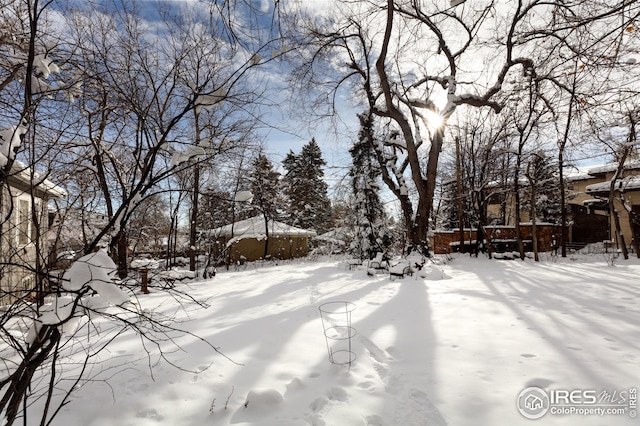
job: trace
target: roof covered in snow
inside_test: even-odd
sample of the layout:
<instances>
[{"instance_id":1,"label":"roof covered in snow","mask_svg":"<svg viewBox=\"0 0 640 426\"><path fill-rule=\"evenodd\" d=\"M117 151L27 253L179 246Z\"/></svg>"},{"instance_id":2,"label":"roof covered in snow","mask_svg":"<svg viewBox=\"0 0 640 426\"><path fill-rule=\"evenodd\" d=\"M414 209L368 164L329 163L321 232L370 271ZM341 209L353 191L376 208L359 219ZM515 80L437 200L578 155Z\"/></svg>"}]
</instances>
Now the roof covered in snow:
<instances>
[{"instance_id":1,"label":"roof covered in snow","mask_svg":"<svg viewBox=\"0 0 640 426\"><path fill-rule=\"evenodd\" d=\"M257 238L264 237L266 233L265 230L265 219L261 216L256 216L241 221L208 231L209 235L231 237L249 236ZM268 228L269 236L287 236L310 237L317 235L314 230L306 230L285 224L271 219L268 223Z\"/></svg>"},{"instance_id":2,"label":"roof covered in snow","mask_svg":"<svg viewBox=\"0 0 640 426\"><path fill-rule=\"evenodd\" d=\"M588 174L593 176L594 175L602 174L611 173L616 171L619 165L616 161L611 163L601 165L589 167L587 170ZM640 161L629 161L624 164L624 170L635 170L640 169Z\"/></svg>"},{"instance_id":3,"label":"roof covered in snow","mask_svg":"<svg viewBox=\"0 0 640 426\"><path fill-rule=\"evenodd\" d=\"M28 167L16 160L12 166L10 174L7 180L8 184L24 192L28 192L32 187L44 194L44 198L64 198L67 196L67 192L62 188L44 177L42 173L38 172L34 172Z\"/></svg>"},{"instance_id":4,"label":"roof covered in snow","mask_svg":"<svg viewBox=\"0 0 640 426\"><path fill-rule=\"evenodd\" d=\"M576 167L574 166L564 171L564 177L568 182L588 179L592 179L595 177L591 175L590 176L589 171L590 167Z\"/></svg>"},{"instance_id":5,"label":"roof covered in snow","mask_svg":"<svg viewBox=\"0 0 640 426\"><path fill-rule=\"evenodd\" d=\"M631 175L617 180L615 184L615 189L621 192L632 190L636 190L640 189L640 175ZM604 193L604 192L608 193L610 191L611 181L607 181L588 185L586 188L586 192L589 194Z\"/></svg>"}]
</instances>

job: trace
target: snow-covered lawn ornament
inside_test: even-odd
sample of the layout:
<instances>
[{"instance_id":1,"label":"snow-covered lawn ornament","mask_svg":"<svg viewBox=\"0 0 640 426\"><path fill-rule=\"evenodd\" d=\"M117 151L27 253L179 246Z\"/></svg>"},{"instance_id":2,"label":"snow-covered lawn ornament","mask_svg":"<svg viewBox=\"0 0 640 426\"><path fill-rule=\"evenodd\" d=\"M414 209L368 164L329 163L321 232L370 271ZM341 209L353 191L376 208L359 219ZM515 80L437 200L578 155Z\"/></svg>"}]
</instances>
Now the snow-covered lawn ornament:
<instances>
[{"instance_id":1,"label":"snow-covered lawn ornament","mask_svg":"<svg viewBox=\"0 0 640 426\"><path fill-rule=\"evenodd\" d=\"M141 291L145 294L149 294L148 285L148 271L153 270L159 268L160 264L159 260L151 259L136 259L131 262L131 268L136 269L140 271L141 285Z\"/></svg>"}]
</instances>

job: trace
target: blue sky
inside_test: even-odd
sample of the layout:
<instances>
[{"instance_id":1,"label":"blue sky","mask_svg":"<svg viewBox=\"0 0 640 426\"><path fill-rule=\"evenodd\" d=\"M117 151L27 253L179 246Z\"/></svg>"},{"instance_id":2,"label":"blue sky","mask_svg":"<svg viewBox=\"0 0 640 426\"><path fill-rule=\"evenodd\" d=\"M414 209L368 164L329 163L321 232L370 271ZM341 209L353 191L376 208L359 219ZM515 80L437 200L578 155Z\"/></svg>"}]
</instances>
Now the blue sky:
<instances>
[{"instance_id":1,"label":"blue sky","mask_svg":"<svg viewBox=\"0 0 640 426\"><path fill-rule=\"evenodd\" d=\"M344 178L351 160L348 150L357 136L358 127L356 114L360 112L343 106L340 119L333 123L328 120L317 122L312 122L290 114L292 106L288 104L287 95L280 87L267 93L269 101L278 107L265 106L263 109L265 126L258 131L264 142L265 152L278 168L281 162L290 150L298 153L304 144L315 138L323 153L324 158L327 163L326 178L330 186L334 187ZM137 0L135 5L143 19L149 22L156 22L160 20L159 8L165 7L178 9L188 4L192 6L198 2L204 8L211 2L198 0ZM281 60L274 60L265 66L265 71L271 74L273 80L286 87L287 83L286 78L287 74L286 63ZM255 7L266 12L258 20L266 29L271 26L272 10L266 10L267 6L272 7L272 1L254 0ZM120 8L119 0L93 0L93 4L99 4L111 7ZM70 0L78 7L91 7L91 3L80 0ZM202 13L207 13L205 8Z\"/></svg>"}]
</instances>

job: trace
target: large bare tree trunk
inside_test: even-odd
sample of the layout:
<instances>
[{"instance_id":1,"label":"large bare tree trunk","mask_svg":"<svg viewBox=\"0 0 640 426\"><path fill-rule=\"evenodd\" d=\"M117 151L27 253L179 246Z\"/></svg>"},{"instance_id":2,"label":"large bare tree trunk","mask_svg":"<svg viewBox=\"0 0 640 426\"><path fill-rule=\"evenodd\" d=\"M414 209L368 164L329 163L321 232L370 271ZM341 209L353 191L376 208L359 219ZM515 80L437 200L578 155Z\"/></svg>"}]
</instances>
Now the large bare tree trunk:
<instances>
[{"instance_id":1,"label":"large bare tree trunk","mask_svg":"<svg viewBox=\"0 0 640 426\"><path fill-rule=\"evenodd\" d=\"M112 238L110 245L110 250L111 256L116 264L118 277L122 279L127 277L128 273L128 240L126 231L124 229L120 229L118 233Z\"/></svg>"},{"instance_id":2,"label":"large bare tree trunk","mask_svg":"<svg viewBox=\"0 0 640 426\"><path fill-rule=\"evenodd\" d=\"M615 204L616 184L618 180L622 175L626 159L631 150L630 146L625 146L619 159L618 166L610 182L610 187L608 201L611 216L614 221L616 243L626 261L629 257L624 236L621 229L621 225L618 211Z\"/></svg>"},{"instance_id":3,"label":"large bare tree trunk","mask_svg":"<svg viewBox=\"0 0 640 426\"><path fill-rule=\"evenodd\" d=\"M534 176L531 172L531 162L528 162L527 168L526 175L530 185L530 215L532 227L532 244L534 255L534 259L537 263L539 261L539 257L537 239L536 216L536 184Z\"/></svg>"},{"instance_id":4,"label":"large bare tree trunk","mask_svg":"<svg viewBox=\"0 0 640 426\"><path fill-rule=\"evenodd\" d=\"M458 224L460 231L460 245L459 252L464 254L464 220L463 216L462 193L462 180L460 146L460 142L459 137L455 137L456 157L456 178L457 194L456 192L457 204Z\"/></svg>"},{"instance_id":5,"label":"large bare tree trunk","mask_svg":"<svg viewBox=\"0 0 640 426\"><path fill-rule=\"evenodd\" d=\"M196 247L197 241L197 228L198 208L198 204L200 193L200 166L198 162L194 165L192 199L191 202L192 206L190 222L189 255L189 263L190 271L196 271L197 255L197 251ZM195 144L199 145L201 137L200 134L199 113L195 111Z\"/></svg>"}]
</instances>

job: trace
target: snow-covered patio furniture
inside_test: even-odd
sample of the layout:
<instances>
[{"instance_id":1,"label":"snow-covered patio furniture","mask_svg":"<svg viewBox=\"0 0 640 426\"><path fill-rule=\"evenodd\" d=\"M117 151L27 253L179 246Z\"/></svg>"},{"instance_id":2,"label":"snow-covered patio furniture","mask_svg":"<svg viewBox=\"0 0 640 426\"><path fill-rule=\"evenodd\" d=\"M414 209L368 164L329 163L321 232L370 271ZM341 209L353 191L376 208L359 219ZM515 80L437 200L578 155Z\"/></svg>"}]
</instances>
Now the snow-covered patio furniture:
<instances>
[{"instance_id":1,"label":"snow-covered patio furniture","mask_svg":"<svg viewBox=\"0 0 640 426\"><path fill-rule=\"evenodd\" d=\"M367 267L367 271L368 275L376 275L378 271L387 270L389 265L384 253L378 252L375 258L369 261Z\"/></svg>"},{"instance_id":2,"label":"snow-covered patio furniture","mask_svg":"<svg viewBox=\"0 0 640 426\"><path fill-rule=\"evenodd\" d=\"M358 268L358 266L362 265L362 260L358 259L349 259L345 262L347 265L349 270L354 270Z\"/></svg>"},{"instance_id":3,"label":"snow-covered patio furniture","mask_svg":"<svg viewBox=\"0 0 640 426\"><path fill-rule=\"evenodd\" d=\"M385 266L382 266L387 264L387 262L384 258L384 254L382 252L378 252L375 258L369 261L368 266L369 268L380 269L385 269Z\"/></svg>"},{"instance_id":4,"label":"snow-covered patio furniture","mask_svg":"<svg viewBox=\"0 0 640 426\"><path fill-rule=\"evenodd\" d=\"M408 261L404 260L400 260L389 267L388 270L390 275L390 279L393 280L396 278L403 278L407 275L413 275L413 271Z\"/></svg>"}]
</instances>

